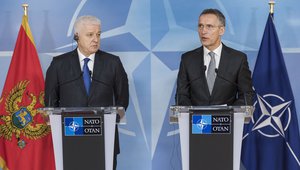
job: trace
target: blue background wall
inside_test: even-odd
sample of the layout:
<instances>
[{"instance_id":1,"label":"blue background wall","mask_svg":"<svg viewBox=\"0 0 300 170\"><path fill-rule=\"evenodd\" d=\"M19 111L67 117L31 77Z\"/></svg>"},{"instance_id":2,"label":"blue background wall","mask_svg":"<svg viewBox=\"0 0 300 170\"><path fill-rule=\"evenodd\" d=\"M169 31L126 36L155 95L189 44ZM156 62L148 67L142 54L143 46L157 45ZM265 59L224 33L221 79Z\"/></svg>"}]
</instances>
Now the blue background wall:
<instances>
[{"instance_id":1,"label":"blue background wall","mask_svg":"<svg viewBox=\"0 0 300 170\"><path fill-rule=\"evenodd\" d=\"M121 153L118 159L118 170L148 170L152 169L159 170L179 170L181 165L178 125L169 125L168 120L168 107L175 103L174 98L175 83L181 54L184 52L200 46L197 31L198 16L204 8L218 8L224 13L227 19L226 33L223 37L225 45L247 52L251 70L253 70L258 50L269 11L268 1L258 0L245 1L237 0L144 0L31 0L1 0L0 14L0 92L2 91L23 14L22 3L29 3L29 21L44 73L51 62L52 57L76 48L76 43L72 40L73 34L72 30L75 19L81 15L92 14L102 19L101 49L120 56L129 78L130 90L130 103L127 113L127 125L120 126ZM298 75L300 71L300 9L299 11L300 1L296 0L277 1L275 8L275 23L282 48L296 102L299 120L300 118L300 79Z\"/></svg>"}]
</instances>

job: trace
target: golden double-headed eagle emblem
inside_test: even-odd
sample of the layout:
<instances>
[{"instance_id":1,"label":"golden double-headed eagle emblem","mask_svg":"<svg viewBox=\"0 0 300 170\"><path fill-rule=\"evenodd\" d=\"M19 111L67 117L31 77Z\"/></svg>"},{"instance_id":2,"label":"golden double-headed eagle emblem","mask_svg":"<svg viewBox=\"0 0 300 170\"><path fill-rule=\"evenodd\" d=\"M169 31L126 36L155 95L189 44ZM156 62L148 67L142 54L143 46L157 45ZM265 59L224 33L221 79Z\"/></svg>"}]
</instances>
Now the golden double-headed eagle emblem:
<instances>
[{"instance_id":1,"label":"golden double-headed eagle emblem","mask_svg":"<svg viewBox=\"0 0 300 170\"><path fill-rule=\"evenodd\" d=\"M18 139L18 146L23 149L27 143L21 138L25 137L29 139L33 139L33 140L41 138L47 135L50 131L50 127L45 123L35 123L34 117L38 114L42 114L34 107L38 102L44 106L43 98L45 93L43 91L39 94L38 99L34 94L30 93L24 94L27 86L30 82L26 80L19 82L9 93L7 96L0 99L0 104L5 101L5 106L6 114L1 113L0 120L0 137L4 137L7 140L11 140L13 135ZM27 106L21 105L23 98L28 97L32 102Z\"/></svg>"}]
</instances>

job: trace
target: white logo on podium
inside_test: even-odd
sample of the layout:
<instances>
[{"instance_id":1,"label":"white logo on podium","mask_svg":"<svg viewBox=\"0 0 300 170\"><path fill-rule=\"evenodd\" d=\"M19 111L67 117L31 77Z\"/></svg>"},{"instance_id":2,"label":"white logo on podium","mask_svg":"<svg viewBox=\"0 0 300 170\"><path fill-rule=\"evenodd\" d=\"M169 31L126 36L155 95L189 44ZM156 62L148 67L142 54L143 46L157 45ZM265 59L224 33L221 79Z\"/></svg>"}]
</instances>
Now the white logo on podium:
<instances>
[{"instance_id":1,"label":"white logo on podium","mask_svg":"<svg viewBox=\"0 0 300 170\"><path fill-rule=\"evenodd\" d=\"M71 122L70 122L69 126L68 126L71 131L76 132L79 128L79 124L77 122L73 121Z\"/></svg>"}]
</instances>

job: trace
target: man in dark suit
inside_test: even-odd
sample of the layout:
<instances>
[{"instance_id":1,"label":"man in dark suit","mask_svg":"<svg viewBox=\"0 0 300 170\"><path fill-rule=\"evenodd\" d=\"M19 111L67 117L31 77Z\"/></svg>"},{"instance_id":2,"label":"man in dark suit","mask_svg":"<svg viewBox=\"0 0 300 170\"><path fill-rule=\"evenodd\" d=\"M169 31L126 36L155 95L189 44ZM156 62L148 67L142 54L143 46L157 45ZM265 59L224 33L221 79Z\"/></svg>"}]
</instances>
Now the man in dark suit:
<instances>
[{"instance_id":1,"label":"man in dark suit","mask_svg":"<svg viewBox=\"0 0 300 170\"><path fill-rule=\"evenodd\" d=\"M103 107L115 105L122 106L126 109L128 105L129 99L128 81L127 76L119 57L99 50L100 45L101 23L98 18L91 16L83 16L78 18L74 26L74 38L77 42L78 46L75 50L53 58L53 60L47 71L45 86L45 102L46 106L57 107ZM118 129L116 128L114 159L114 169L116 169L116 160L117 156L120 152L119 148Z\"/></svg>"},{"instance_id":2,"label":"man in dark suit","mask_svg":"<svg viewBox=\"0 0 300 170\"><path fill-rule=\"evenodd\" d=\"M183 105L188 106L192 105L197 106L220 105L226 104L229 105L252 105L252 97L253 93L252 86L251 72L248 65L246 54L228 47L221 42L221 37L225 31L225 17L218 9L206 9L200 14L198 22L198 32L202 45L201 47L185 53L182 56L178 76L176 98L177 105Z\"/></svg>"}]
</instances>

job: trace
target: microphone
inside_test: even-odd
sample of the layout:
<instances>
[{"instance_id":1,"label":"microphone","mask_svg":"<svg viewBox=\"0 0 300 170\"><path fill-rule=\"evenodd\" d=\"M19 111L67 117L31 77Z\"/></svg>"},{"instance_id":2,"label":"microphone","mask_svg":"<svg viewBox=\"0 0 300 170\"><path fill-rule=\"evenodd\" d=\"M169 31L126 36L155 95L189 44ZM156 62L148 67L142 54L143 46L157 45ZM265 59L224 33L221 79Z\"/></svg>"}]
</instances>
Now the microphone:
<instances>
[{"instance_id":1,"label":"microphone","mask_svg":"<svg viewBox=\"0 0 300 170\"><path fill-rule=\"evenodd\" d=\"M177 91L175 96L176 100L176 104L178 107L178 99L179 101L178 97L179 98L178 96L183 94L180 94L180 90L181 90L185 87L189 88L192 84L194 82L204 77L205 77L205 72L207 68L206 65L203 65L202 71L203 71L201 76L198 77L191 80L187 82L185 86L180 86L182 87L177 88Z\"/></svg>"},{"instance_id":2,"label":"microphone","mask_svg":"<svg viewBox=\"0 0 300 170\"><path fill-rule=\"evenodd\" d=\"M241 89L241 86L238 84L227 79L221 75L219 73L217 68L216 67L215 72L217 77L229 83L230 84L235 86L242 90L244 99L244 102L245 106L249 106L248 105L246 94L247 96L249 92L244 91L242 87Z\"/></svg>"},{"instance_id":3,"label":"microphone","mask_svg":"<svg viewBox=\"0 0 300 170\"><path fill-rule=\"evenodd\" d=\"M49 97L47 98L49 99L48 102L48 107L52 106L51 105L51 97L55 90L55 89L70 83L75 81L81 78L82 78L83 74L83 72L82 72L78 75L80 76L78 76L73 79L67 80L61 83L56 84L50 91Z\"/></svg>"}]
</instances>

